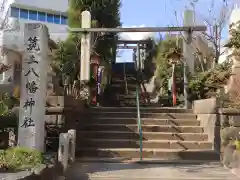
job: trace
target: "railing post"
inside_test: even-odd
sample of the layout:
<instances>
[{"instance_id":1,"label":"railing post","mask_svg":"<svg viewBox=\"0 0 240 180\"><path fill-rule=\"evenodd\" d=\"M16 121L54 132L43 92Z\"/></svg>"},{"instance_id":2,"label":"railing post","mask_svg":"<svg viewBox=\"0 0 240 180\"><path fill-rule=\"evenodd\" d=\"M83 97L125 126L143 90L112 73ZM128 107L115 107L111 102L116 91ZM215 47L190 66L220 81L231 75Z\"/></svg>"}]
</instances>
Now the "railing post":
<instances>
[{"instance_id":1,"label":"railing post","mask_svg":"<svg viewBox=\"0 0 240 180\"><path fill-rule=\"evenodd\" d=\"M71 163L75 161L75 156L76 138L76 130L72 129L70 131L69 129L67 133L60 133L59 140L58 158L58 161L62 163L64 170L64 172L67 168L70 160Z\"/></svg>"},{"instance_id":2,"label":"railing post","mask_svg":"<svg viewBox=\"0 0 240 180\"><path fill-rule=\"evenodd\" d=\"M75 155L76 141L76 130L72 129L70 130L68 130L69 140L69 158L71 162L74 162L75 160Z\"/></svg>"},{"instance_id":3,"label":"railing post","mask_svg":"<svg viewBox=\"0 0 240 180\"><path fill-rule=\"evenodd\" d=\"M69 134L67 133L60 133L59 140L58 158L58 161L62 163L64 170L65 171L67 169L69 156Z\"/></svg>"}]
</instances>

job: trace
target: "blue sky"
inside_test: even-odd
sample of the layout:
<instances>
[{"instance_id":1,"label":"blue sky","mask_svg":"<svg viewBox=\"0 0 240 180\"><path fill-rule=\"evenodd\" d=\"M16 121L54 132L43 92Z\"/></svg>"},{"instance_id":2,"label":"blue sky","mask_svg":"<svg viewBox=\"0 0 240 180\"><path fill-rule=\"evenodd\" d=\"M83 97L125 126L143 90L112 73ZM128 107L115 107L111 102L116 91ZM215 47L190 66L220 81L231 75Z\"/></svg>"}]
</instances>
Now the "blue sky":
<instances>
[{"instance_id":1,"label":"blue sky","mask_svg":"<svg viewBox=\"0 0 240 180\"><path fill-rule=\"evenodd\" d=\"M174 3L170 3L171 0L122 0L121 15L121 19L124 25L140 25L144 24L147 26L169 25L168 19L169 17L170 21L173 21L173 10L175 9L182 10L184 7L183 3L179 3L178 1L174 1ZM180 7L177 5L182 4Z\"/></svg>"},{"instance_id":2,"label":"blue sky","mask_svg":"<svg viewBox=\"0 0 240 180\"><path fill-rule=\"evenodd\" d=\"M176 25L180 25L182 20L182 13L186 7L190 8L189 4L190 0L122 0L121 15L121 20L123 24L128 26L131 25L140 25L144 24L147 26L163 26ZM198 0L198 2L195 9L197 14L197 18L199 22L203 22L203 18L208 18L208 10L211 6L211 0ZM218 2L224 0L215 0L215 2L213 10L215 11L214 14L218 14L222 4ZM177 11L178 20L179 22L176 21L176 16L174 15L174 11Z\"/></svg>"},{"instance_id":3,"label":"blue sky","mask_svg":"<svg viewBox=\"0 0 240 180\"><path fill-rule=\"evenodd\" d=\"M182 25L182 13L186 8L186 7L190 8L189 4L190 0L122 0L121 15L121 20L124 26L134 26L132 25L138 26L142 25L149 26L173 26ZM211 6L211 0L199 0L195 7L196 15L197 22L202 25L205 19L209 19L208 14L208 10ZM219 15L219 9L221 9L221 3L218 2L222 0L215 0L215 2L213 10L215 15ZM223 38L227 38L226 37L228 29L225 27L223 34ZM178 20L176 20L175 11L177 11Z\"/></svg>"}]
</instances>

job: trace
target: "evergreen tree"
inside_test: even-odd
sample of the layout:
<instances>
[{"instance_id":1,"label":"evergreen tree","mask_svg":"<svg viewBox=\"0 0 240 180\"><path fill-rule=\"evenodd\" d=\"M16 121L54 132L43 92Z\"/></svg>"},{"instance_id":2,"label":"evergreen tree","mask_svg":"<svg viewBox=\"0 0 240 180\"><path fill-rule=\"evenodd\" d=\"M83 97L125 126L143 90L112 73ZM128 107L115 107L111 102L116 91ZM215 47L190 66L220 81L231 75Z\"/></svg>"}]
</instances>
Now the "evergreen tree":
<instances>
[{"instance_id":1,"label":"evergreen tree","mask_svg":"<svg viewBox=\"0 0 240 180\"><path fill-rule=\"evenodd\" d=\"M82 11L86 10L90 11L92 20L92 27L101 27L112 28L117 27L121 25L120 20L120 0L84 0L69 0L68 19L68 23L69 27L74 28L81 28L81 15ZM77 79L79 74L81 47L80 41L81 33L70 33L67 40L63 42L59 42L59 48L55 54L55 58L54 69L62 75L69 75L71 80ZM94 47L92 47L92 51L100 55L104 60L109 61L115 59L116 43L116 34L110 33L103 35L100 33L94 37Z\"/></svg>"},{"instance_id":2,"label":"evergreen tree","mask_svg":"<svg viewBox=\"0 0 240 180\"><path fill-rule=\"evenodd\" d=\"M100 0L102 1L96 0L70 0L68 15L69 21L69 27L75 28L77 27L81 27L81 12L85 10L87 10L91 12L92 23L92 27L99 27L112 28L117 27L121 25L120 20L120 4L121 6L120 0ZM95 43L93 48L93 52L95 52L100 55L106 60L112 59L115 58L115 53L113 53L116 49L116 35L113 33L109 33L104 35L99 34L97 35L98 39L94 40ZM101 37L98 36L100 35Z\"/></svg>"}]
</instances>

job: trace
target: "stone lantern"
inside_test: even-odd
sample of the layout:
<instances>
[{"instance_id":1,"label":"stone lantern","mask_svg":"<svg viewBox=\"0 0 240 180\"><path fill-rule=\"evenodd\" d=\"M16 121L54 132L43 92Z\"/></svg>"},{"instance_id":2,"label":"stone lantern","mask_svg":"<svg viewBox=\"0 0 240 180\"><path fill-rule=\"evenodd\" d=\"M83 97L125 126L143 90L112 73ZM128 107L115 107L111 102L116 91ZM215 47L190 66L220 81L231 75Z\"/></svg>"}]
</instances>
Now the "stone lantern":
<instances>
[{"instance_id":1,"label":"stone lantern","mask_svg":"<svg viewBox=\"0 0 240 180\"><path fill-rule=\"evenodd\" d=\"M173 64L177 64L180 63L180 59L182 58L182 54L180 49L179 48L175 48L172 52L170 52L167 56L169 63Z\"/></svg>"}]
</instances>

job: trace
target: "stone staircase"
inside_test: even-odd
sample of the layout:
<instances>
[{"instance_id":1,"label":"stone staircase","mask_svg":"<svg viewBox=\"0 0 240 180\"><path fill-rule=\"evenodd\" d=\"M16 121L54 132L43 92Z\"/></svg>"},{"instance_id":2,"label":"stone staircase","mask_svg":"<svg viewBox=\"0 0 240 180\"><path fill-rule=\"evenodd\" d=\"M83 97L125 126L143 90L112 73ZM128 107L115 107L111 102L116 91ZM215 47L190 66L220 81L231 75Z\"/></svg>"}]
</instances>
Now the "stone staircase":
<instances>
[{"instance_id":1,"label":"stone staircase","mask_svg":"<svg viewBox=\"0 0 240 180\"><path fill-rule=\"evenodd\" d=\"M138 128L138 124L136 102L136 86L135 73L131 71L126 74L127 84L123 73L116 73L112 75L112 80L111 89L105 95L105 100L111 100L106 107L92 107L82 116L77 128L77 146L76 151L79 156L89 159L95 158L100 159L140 159L140 138ZM214 150L214 143L209 141L208 133L204 133L204 128L200 126L200 122L192 110L188 110L177 108L162 108L149 106L146 96L142 95L145 90L141 89L140 94L140 113L143 136L142 140L143 150L142 155L145 160L149 159L168 160L215 160L219 159L219 155Z\"/></svg>"},{"instance_id":2,"label":"stone staircase","mask_svg":"<svg viewBox=\"0 0 240 180\"><path fill-rule=\"evenodd\" d=\"M213 142L208 141L208 135L204 131L192 110L168 108L162 108L146 107L140 109L143 135L143 159L170 160L218 160L219 156L213 149ZM111 158L135 159L140 157L140 146L138 128L137 111L136 107L96 107L90 109L82 119L77 128L77 146L76 151L79 156L90 159L94 158L113 159Z\"/></svg>"},{"instance_id":3,"label":"stone staircase","mask_svg":"<svg viewBox=\"0 0 240 180\"><path fill-rule=\"evenodd\" d=\"M115 101L114 105L117 106L131 106L136 107L136 81L135 74L133 73L127 73L126 76L126 80L123 74L113 74L112 78L112 82L111 86L112 88L112 92L114 92L114 97ZM143 105L147 105L147 97L143 95L145 94L142 88L139 88L139 92L140 104Z\"/></svg>"}]
</instances>

